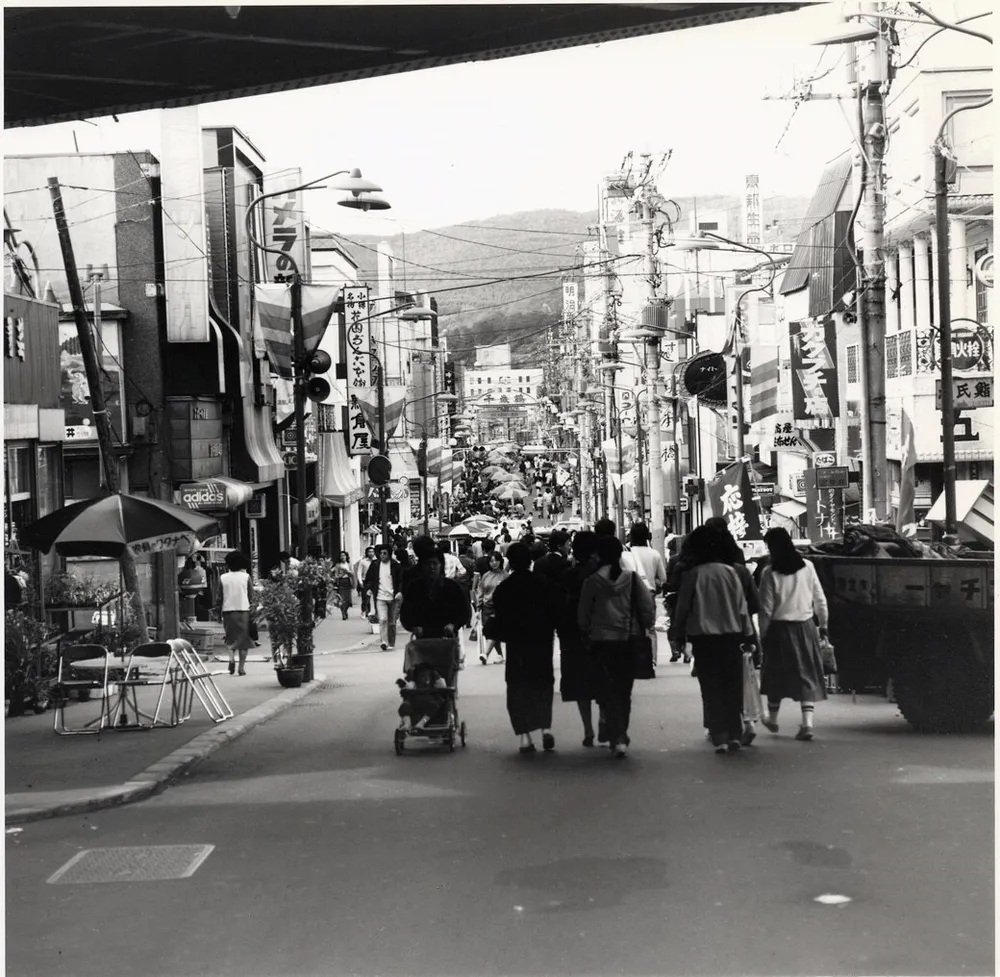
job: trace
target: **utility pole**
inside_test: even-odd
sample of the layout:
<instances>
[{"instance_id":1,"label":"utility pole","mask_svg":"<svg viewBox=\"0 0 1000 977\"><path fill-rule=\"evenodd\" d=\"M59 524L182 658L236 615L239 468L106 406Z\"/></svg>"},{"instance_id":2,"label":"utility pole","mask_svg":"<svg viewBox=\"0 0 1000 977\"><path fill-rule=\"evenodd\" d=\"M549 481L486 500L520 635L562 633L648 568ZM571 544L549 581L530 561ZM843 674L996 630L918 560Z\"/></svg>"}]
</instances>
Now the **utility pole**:
<instances>
[{"instance_id":1,"label":"utility pole","mask_svg":"<svg viewBox=\"0 0 1000 977\"><path fill-rule=\"evenodd\" d=\"M110 494L120 493L120 484L117 458L113 450L110 420L105 402L99 362L77 269L58 178L50 177L47 181L53 206L54 217L67 279L67 283L84 364L106 482ZM131 594L132 606L140 622L144 633L147 625L134 557L126 546L120 558L123 580L127 591ZM95 301L95 316L99 316L100 291L97 284L97 297Z\"/></svg>"},{"instance_id":2,"label":"utility pole","mask_svg":"<svg viewBox=\"0 0 1000 977\"><path fill-rule=\"evenodd\" d=\"M656 289L656 259L652 209L647 188L641 203L646 246L646 273L650 304L646 309L656 318L648 324L657 335L644 338L644 358L649 426L649 460L650 470L649 483L651 547L662 556L664 551L664 513L662 445L659 395L660 323L658 315L660 311Z\"/></svg>"},{"instance_id":3,"label":"utility pole","mask_svg":"<svg viewBox=\"0 0 1000 977\"><path fill-rule=\"evenodd\" d=\"M889 84L886 43L878 2L864 0L861 13L867 18L875 18L879 26L879 37L870 43L865 70L861 77L864 103L863 128L858 138L864 147L863 171L865 175L861 210L863 269L859 292L861 296L860 322L863 351L862 372L864 387L862 400L863 508L866 519L874 509L875 519L883 520L888 514L888 469L886 457L886 405L884 355L886 325L885 304L884 229L885 206L883 162L887 135L884 111L884 100Z\"/></svg>"}]
</instances>

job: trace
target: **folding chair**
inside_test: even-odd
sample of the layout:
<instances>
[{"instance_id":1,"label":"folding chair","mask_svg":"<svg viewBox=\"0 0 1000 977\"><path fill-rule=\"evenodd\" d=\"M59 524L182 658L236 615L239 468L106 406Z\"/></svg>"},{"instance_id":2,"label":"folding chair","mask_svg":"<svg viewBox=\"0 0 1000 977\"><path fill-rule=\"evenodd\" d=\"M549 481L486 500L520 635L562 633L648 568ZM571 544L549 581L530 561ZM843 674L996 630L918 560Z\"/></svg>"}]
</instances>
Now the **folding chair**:
<instances>
[{"instance_id":1,"label":"folding chair","mask_svg":"<svg viewBox=\"0 0 1000 977\"><path fill-rule=\"evenodd\" d=\"M54 731L61 735L73 735L99 733L111 720L110 699L108 693L110 658L107 648L94 644L80 644L59 649L56 683L52 691L55 704L53 726ZM98 717L81 726L68 727L65 722L65 708L70 692L75 690L101 690L100 706L101 710ZM102 667L93 669L90 676L80 677L82 669L74 674L73 668L74 662L95 661L102 663Z\"/></svg>"},{"instance_id":2,"label":"folding chair","mask_svg":"<svg viewBox=\"0 0 1000 977\"><path fill-rule=\"evenodd\" d=\"M189 716L194 694L198 696L199 700L213 722L218 723L233 717L234 712L214 681L211 673L197 654L192 644L185 639L178 638L167 641L183 666L184 690L186 694L185 707Z\"/></svg>"},{"instance_id":3,"label":"folding chair","mask_svg":"<svg viewBox=\"0 0 1000 977\"><path fill-rule=\"evenodd\" d=\"M185 665L169 642L150 642L134 647L125 666L125 677L119 682L120 696L112 724L117 729L151 729L157 726L175 727L190 717L190 697ZM137 699L137 688L159 686L159 692L153 714L140 710ZM168 720L160 720L160 713L164 703L168 685L170 689L170 711ZM163 662L162 669L143 675L139 673L138 668L150 668L150 660ZM128 723L128 711L131 707L136 722ZM140 717L148 719L148 723L141 723ZM145 660L140 663L136 662L137 657Z\"/></svg>"}]
</instances>

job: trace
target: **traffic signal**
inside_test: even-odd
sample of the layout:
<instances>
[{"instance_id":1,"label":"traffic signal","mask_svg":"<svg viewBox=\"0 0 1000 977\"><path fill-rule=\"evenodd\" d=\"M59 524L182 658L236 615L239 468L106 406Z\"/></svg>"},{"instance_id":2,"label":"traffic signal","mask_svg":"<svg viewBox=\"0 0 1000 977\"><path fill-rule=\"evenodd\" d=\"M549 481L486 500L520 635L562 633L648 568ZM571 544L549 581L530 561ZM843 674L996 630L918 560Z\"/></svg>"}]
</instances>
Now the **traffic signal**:
<instances>
[{"instance_id":1,"label":"traffic signal","mask_svg":"<svg viewBox=\"0 0 1000 977\"><path fill-rule=\"evenodd\" d=\"M328 380L323 376L316 374L326 374L332 366L332 358L325 350L317 349L306 358L304 382L306 395L310 401L323 402L330 396L331 386Z\"/></svg>"}]
</instances>

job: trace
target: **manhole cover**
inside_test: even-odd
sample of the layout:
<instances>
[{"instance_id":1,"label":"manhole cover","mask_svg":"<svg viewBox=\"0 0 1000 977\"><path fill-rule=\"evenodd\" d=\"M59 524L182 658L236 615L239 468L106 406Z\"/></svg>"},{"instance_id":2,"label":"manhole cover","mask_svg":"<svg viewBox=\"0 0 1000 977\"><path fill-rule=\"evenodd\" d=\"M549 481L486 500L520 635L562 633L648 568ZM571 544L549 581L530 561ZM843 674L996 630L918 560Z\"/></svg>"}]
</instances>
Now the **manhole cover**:
<instances>
[{"instance_id":1,"label":"manhole cover","mask_svg":"<svg viewBox=\"0 0 1000 977\"><path fill-rule=\"evenodd\" d=\"M102 883L169 880L190 877L214 849L214 845L173 845L167 846L123 847L80 851L46 881L50 884Z\"/></svg>"}]
</instances>

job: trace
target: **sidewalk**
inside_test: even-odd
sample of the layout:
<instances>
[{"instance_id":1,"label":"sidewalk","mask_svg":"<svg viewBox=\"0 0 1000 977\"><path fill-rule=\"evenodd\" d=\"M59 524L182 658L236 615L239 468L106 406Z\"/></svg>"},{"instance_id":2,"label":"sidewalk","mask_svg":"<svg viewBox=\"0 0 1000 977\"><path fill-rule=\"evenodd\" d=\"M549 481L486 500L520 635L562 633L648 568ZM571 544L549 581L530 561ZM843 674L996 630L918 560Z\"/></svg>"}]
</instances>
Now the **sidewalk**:
<instances>
[{"instance_id":1,"label":"sidewalk","mask_svg":"<svg viewBox=\"0 0 1000 977\"><path fill-rule=\"evenodd\" d=\"M5 821L8 825L124 804L144 799L158 791L186 768L318 689L327 677L334 678L336 668L330 656L377 647L378 639L355 609L350 621L328 618L316 628L315 680L299 689L281 689L270 663L259 660L269 649L266 632L255 660L247 661L246 676L229 676L226 649L218 656L227 661L207 661L217 685L236 715L217 725L210 720L196 697L190 719L178 727L140 731L118 731L107 729L98 735L60 736L53 731L53 712L12 718L5 720ZM84 720L97 711L92 704L71 702L65 713L69 724L81 721L73 710L87 710Z\"/></svg>"}]
</instances>

